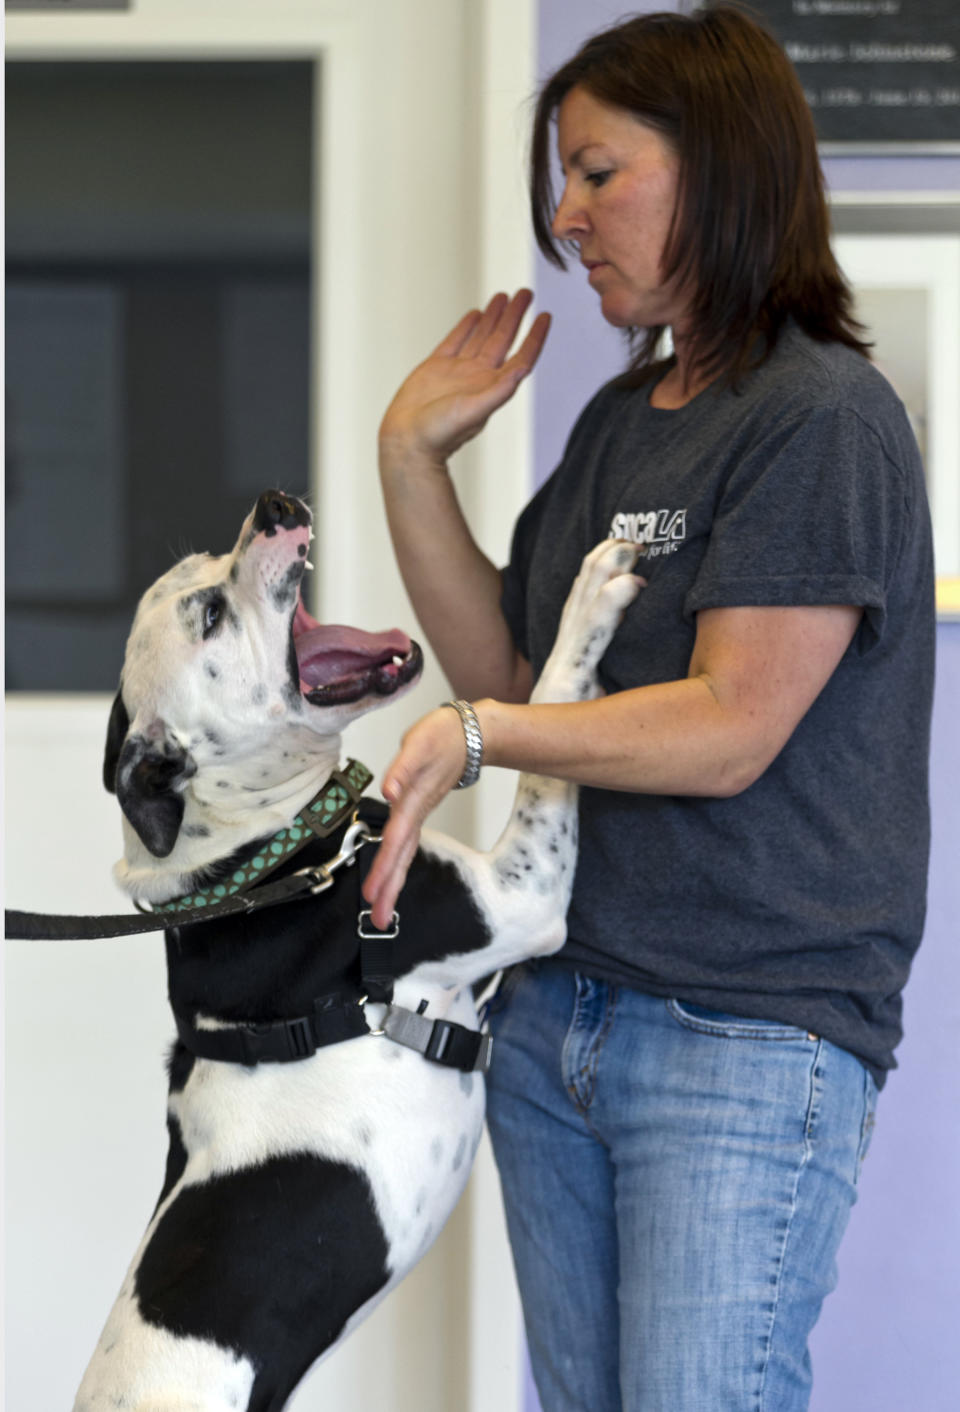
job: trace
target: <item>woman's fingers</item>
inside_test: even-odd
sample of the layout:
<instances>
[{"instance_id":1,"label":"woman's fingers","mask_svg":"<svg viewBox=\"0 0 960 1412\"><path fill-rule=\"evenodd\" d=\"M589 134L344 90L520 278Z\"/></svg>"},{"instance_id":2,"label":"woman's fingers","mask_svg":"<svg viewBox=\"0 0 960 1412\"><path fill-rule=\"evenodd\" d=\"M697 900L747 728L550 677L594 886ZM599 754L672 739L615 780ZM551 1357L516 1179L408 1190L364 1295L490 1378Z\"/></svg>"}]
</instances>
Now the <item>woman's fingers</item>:
<instances>
[{"instance_id":1,"label":"woman's fingers","mask_svg":"<svg viewBox=\"0 0 960 1412\"><path fill-rule=\"evenodd\" d=\"M480 310L475 309L468 312L435 348L429 356L434 357L449 357L459 355L477 323L483 318Z\"/></svg>"},{"instance_id":2,"label":"woman's fingers","mask_svg":"<svg viewBox=\"0 0 960 1412\"><path fill-rule=\"evenodd\" d=\"M392 808L375 859L363 886L363 894L370 905L374 924L381 929L387 927L418 845L422 826L426 818L456 784L464 767L465 747L459 717L447 708L439 708L417 722L405 736L399 753L384 776L383 793Z\"/></svg>"},{"instance_id":3,"label":"woman's fingers","mask_svg":"<svg viewBox=\"0 0 960 1412\"><path fill-rule=\"evenodd\" d=\"M533 299L532 291L524 288L518 291L510 298L502 291L494 295L479 317L473 318L469 326L455 342L450 336L440 348L448 355L479 359L488 367L497 368L503 363L516 337L521 323Z\"/></svg>"},{"instance_id":4,"label":"woman's fingers","mask_svg":"<svg viewBox=\"0 0 960 1412\"><path fill-rule=\"evenodd\" d=\"M507 366L518 365L524 369L524 376L532 369L541 353L551 326L551 315L545 311L536 317L521 346L509 361Z\"/></svg>"},{"instance_id":5,"label":"woman's fingers","mask_svg":"<svg viewBox=\"0 0 960 1412\"><path fill-rule=\"evenodd\" d=\"M364 885L364 896L370 905L372 921L379 930L386 930L389 926L401 890L419 842L419 828L411 831L407 820L392 816L385 827L377 858Z\"/></svg>"},{"instance_id":6,"label":"woman's fingers","mask_svg":"<svg viewBox=\"0 0 960 1412\"><path fill-rule=\"evenodd\" d=\"M510 302L506 294L501 292L493 296L472 329L460 352L460 356L471 358L481 356L488 340L500 322Z\"/></svg>"},{"instance_id":7,"label":"woman's fingers","mask_svg":"<svg viewBox=\"0 0 960 1412\"><path fill-rule=\"evenodd\" d=\"M504 361L517 335L521 323L533 299L533 293L528 289L521 289L509 301L505 301L499 310L497 318L488 331L478 354L485 362L492 366L500 366Z\"/></svg>"},{"instance_id":8,"label":"woman's fingers","mask_svg":"<svg viewBox=\"0 0 960 1412\"><path fill-rule=\"evenodd\" d=\"M464 316L430 356L411 373L396 394L381 423L381 447L407 445L441 463L481 430L490 415L506 402L537 361L549 328L549 315L539 315L516 353L505 362L533 296L529 290L520 290L510 301L503 292L494 296L482 313L475 310Z\"/></svg>"}]
</instances>

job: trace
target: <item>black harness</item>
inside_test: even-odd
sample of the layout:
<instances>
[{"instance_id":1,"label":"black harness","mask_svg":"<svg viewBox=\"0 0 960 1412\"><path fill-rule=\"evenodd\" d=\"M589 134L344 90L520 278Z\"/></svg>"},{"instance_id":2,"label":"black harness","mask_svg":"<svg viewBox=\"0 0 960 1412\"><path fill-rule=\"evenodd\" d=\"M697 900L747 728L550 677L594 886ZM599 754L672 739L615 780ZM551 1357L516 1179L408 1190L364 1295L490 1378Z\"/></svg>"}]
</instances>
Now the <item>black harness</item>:
<instances>
[{"instance_id":1,"label":"black harness","mask_svg":"<svg viewBox=\"0 0 960 1412\"><path fill-rule=\"evenodd\" d=\"M182 928L249 914L325 892L334 886L339 868L352 866L363 846L377 843L389 811L385 803L362 796L372 777L360 763L351 760L343 772L335 772L322 790L289 827L273 837L255 855L214 883L140 915L75 916L9 911L5 913L6 937L25 940L93 939L165 930L168 946L180 950ZM314 998L309 1012L255 1023L205 1023L172 1004L178 1035L189 1052L200 1058L252 1066L268 1062L291 1062L311 1057L319 1048L364 1036L384 1036L423 1055L432 1062L467 1072L489 1069L492 1037L451 1021L426 1017L424 1000L416 1013L392 1003L396 972L395 942L400 929L396 912L388 932L374 930L368 909L360 909L357 924L359 983L341 981L335 988ZM328 860L273 877L276 867L289 862L301 848L319 838L339 847ZM371 1026L365 1013L369 1002L386 1007L379 1021Z\"/></svg>"}]
</instances>

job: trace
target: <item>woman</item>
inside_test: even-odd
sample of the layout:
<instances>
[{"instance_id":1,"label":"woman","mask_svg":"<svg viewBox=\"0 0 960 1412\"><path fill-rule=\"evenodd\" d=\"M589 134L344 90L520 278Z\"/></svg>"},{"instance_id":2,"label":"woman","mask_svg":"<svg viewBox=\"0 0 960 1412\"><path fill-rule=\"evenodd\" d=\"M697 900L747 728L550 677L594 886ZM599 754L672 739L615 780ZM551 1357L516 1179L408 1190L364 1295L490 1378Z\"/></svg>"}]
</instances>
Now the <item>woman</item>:
<instances>
[{"instance_id":1,"label":"woman","mask_svg":"<svg viewBox=\"0 0 960 1412\"><path fill-rule=\"evenodd\" d=\"M542 314L512 356L527 293L469 314L402 386L381 424L381 475L398 560L421 621L457 693L472 699L487 762L569 778L582 785L580 856L565 948L556 958L513 974L498 1012L488 1106L535 1372L545 1412L806 1408L812 1379L806 1341L829 1289L882 1084L900 1034L900 994L923 924L928 829L926 782L934 623L930 532L920 460L901 404L870 363L831 252L812 123L795 76L778 46L749 18L721 6L703 13L638 17L594 38L542 88L533 130L533 222L542 249L559 263L558 241L575 247L608 322L635 333L631 372L599 391L574 428L561 465L523 513L502 576L477 550L455 500L445 465L532 369L548 330ZM577 704L525 705L582 554L609 533L641 544L644 587L602 662L603 699ZM459 714L439 708L412 727L382 785L393 815L366 889L380 924L389 916L423 820L464 772L465 742ZM548 158L552 120L565 184L558 205L551 201ZM669 325L675 354L656 362L656 340Z\"/></svg>"}]
</instances>

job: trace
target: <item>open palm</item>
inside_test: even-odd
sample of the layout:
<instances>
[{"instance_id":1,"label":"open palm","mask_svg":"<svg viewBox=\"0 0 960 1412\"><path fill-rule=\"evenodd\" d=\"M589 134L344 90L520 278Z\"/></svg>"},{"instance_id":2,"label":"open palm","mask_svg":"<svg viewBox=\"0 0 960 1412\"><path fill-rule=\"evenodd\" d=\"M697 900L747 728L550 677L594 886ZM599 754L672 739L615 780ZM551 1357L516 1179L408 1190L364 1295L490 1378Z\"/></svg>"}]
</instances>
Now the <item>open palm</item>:
<instances>
[{"instance_id":1,"label":"open palm","mask_svg":"<svg viewBox=\"0 0 960 1412\"><path fill-rule=\"evenodd\" d=\"M403 383L386 412L380 430L381 444L386 450L393 446L440 463L481 430L492 412L507 401L537 361L551 323L549 314L538 315L518 350L508 357L533 294L523 289L511 298L497 293L483 311L474 310L467 314Z\"/></svg>"}]
</instances>

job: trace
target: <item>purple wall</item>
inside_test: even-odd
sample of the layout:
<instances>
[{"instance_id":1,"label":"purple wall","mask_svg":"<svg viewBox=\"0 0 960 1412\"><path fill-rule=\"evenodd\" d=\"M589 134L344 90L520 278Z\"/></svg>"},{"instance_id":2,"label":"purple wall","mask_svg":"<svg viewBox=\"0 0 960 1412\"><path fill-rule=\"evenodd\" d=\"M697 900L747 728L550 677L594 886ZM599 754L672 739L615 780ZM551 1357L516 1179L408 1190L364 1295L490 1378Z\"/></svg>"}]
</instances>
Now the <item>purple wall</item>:
<instances>
[{"instance_id":1,"label":"purple wall","mask_svg":"<svg viewBox=\"0 0 960 1412\"><path fill-rule=\"evenodd\" d=\"M864 1170L860 1196L840 1258L840 1286L827 1302L812 1341L815 1381L811 1412L907 1412L953 1412L960 1383L960 1340L957 1336L960 1284L960 1065L960 757L960 625L942 623L938 630L938 671L931 770L934 830L927 929L905 997L906 1036L898 1052L900 1066L883 1091L873 1145ZM577 265L563 275L538 258L536 278L537 307L553 312L554 326L534 382L535 482L540 483L555 465L577 413L600 384L623 365L622 337L599 318L595 298ZM828 181L835 191L960 190L960 157L935 158L833 158L824 162ZM620 18L630 7L607 0L541 0L538 67L544 76L570 56L586 35ZM528 1379L526 1412L538 1412L537 1395ZM631 7L638 11L677 7L648 1Z\"/></svg>"}]
</instances>

